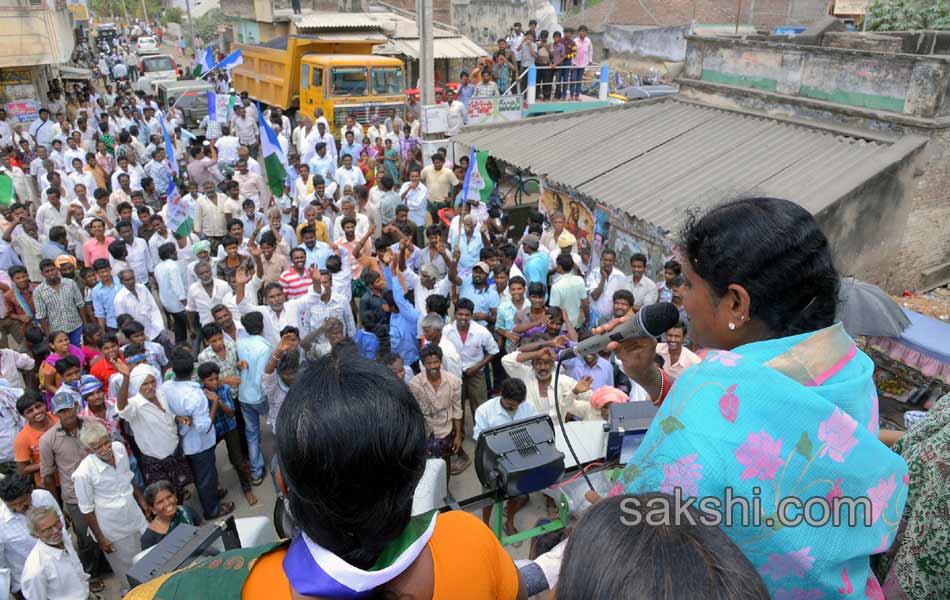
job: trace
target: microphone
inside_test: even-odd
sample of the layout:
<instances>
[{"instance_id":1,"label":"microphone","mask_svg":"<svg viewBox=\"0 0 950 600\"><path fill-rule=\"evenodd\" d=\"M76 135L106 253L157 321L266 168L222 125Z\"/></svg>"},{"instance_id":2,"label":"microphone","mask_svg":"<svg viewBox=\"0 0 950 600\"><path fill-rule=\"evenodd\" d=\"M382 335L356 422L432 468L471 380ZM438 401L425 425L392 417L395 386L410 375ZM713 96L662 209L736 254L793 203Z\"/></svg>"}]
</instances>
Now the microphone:
<instances>
[{"instance_id":1,"label":"microphone","mask_svg":"<svg viewBox=\"0 0 950 600\"><path fill-rule=\"evenodd\" d=\"M611 342L622 342L630 339L659 336L679 322L679 309L669 301L648 305L640 309L636 316L623 323L606 333L593 336L579 343L572 348L561 351L559 355L559 362L601 351Z\"/></svg>"}]
</instances>

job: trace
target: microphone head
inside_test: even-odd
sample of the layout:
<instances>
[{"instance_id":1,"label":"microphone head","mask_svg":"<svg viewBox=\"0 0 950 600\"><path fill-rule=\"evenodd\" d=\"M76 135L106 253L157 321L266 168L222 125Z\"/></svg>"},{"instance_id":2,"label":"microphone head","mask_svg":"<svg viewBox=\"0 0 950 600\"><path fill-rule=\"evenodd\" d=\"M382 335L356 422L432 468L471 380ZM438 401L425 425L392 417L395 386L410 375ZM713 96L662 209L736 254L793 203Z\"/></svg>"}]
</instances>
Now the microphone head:
<instances>
[{"instance_id":1,"label":"microphone head","mask_svg":"<svg viewBox=\"0 0 950 600\"><path fill-rule=\"evenodd\" d=\"M673 304L669 302L658 302L641 308L638 313L638 317L642 324L643 330L648 333L651 337L658 337L677 324L680 319L679 309Z\"/></svg>"}]
</instances>

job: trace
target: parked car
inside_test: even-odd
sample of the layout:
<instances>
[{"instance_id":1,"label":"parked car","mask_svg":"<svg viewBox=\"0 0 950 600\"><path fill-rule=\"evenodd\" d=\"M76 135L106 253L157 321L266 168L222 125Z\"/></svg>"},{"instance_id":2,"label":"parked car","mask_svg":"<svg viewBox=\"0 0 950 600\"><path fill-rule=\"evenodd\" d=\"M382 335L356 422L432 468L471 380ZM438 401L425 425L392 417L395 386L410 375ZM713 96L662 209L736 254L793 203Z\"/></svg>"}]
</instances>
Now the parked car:
<instances>
[{"instance_id":1,"label":"parked car","mask_svg":"<svg viewBox=\"0 0 950 600\"><path fill-rule=\"evenodd\" d=\"M180 73L177 65L174 59L170 56L166 54L153 54L142 57L139 66L139 78L136 82L136 89L149 94L153 92L153 85L159 81L176 81Z\"/></svg>"},{"instance_id":2,"label":"parked car","mask_svg":"<svg viewBox=\"0 0 950 600\"><path fill-rule=\"evenodd\" d=\"M153 54L157 54L159 51L159 45L156 39L153 37L141 36L136 42L136 51L138 55Z\"/></svg>"},{"instance_id":3,"label":"parked car","mask_svg":"<svg viewBox=\"0 0 950 600\"><path fill-rule=\"evenodd\" d=\"M175 106L181 113L183 118L182 126L197 136L204 133L197 131L198 124L208 113L208 92L214 91L214 86L202 80L181 80L177 81L161 81L155 84L156 98L159 103Z\"/></svg>"}]
</instances>

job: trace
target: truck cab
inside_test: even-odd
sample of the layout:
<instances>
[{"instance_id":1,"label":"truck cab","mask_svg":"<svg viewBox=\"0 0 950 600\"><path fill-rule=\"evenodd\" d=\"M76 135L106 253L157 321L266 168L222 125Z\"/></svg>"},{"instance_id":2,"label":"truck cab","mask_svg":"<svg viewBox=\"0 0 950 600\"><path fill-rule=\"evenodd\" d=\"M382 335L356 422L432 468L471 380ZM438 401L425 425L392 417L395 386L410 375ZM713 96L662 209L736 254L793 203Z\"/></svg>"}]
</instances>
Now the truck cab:
<instances>
[{"instance_id":1,"label":"truck cab","mask_svg":"<svg viewBox=\"0 0 950 600\"><path fill-rule=\"evenodd\" d=\"M405 100L405 90L403 62L394 58L374 55L318 54L305 54L301 61L300 86L300 110L311 117L317 107L322 108L334 134L344 125L345 117L352 113L358 123L367 124L374 114L383 120L401 115Z\"/></svg>"}]
</instances>

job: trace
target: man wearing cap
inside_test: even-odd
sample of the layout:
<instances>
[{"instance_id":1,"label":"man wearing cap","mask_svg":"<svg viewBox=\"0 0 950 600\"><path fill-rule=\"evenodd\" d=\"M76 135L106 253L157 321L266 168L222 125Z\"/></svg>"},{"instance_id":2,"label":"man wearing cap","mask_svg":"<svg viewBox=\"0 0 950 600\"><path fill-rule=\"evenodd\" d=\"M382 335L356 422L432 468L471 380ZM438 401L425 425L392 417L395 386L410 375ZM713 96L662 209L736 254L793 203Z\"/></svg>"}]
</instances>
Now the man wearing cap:
<instances>
[{"instance_id":1,"label":"man wearing cap","mask_svg":"<svg viewBox=\"0 0 950 600\"><path fill-rule=\"evenodd\" d=\"M467 122L468 114L465 105L460 101L456 97L455 91L449 87L446 92L446 96L448 103L448 115L447 113L448 127L445 135L452 137L458 135L462 126Z\"/></svg>"},{"instance_id":2,"label":"man wearing cap","mask_svg":"<svg viewBox=\"0 0 950 600\"><path fill-rule=\"evenodd\" d=\"M78 417L78 406L82 399L76 391L56 393L51 400L52 412L59 419L59 423L47 431L40 439L40 472L47 490L53 491L57 489L55 476L58 475L61 498L65 512L69 515L77 540L79 558L85 570L91 577L90 585L94 586L101 574L101 555L98 545L88 534L88 526L79 507L72 475L87 454L86 449L79 440L79 435L83 426L93 421L89 417Z\"/></svg>"},{"instance_id":3,"label":"man wearing cap","mask_svg":"<svg viewBox=\"0 0 950 600\"><path fill-rule=\"evenodd\" d=\"M540 241L537 235L529 234L523 237L521 241L526 257L522 269L524 275L529 285L532 283L539 283L547 287L548 274L549 270L549 257L544 253L540 252Z\"/></svg>"},{"instance_id":4,"label":"man wearing cap","mask_svg":"<svg viewBox=\"0 0 950 600\"><path fill-rule=\"evenodd\" d=\"M125 442L119 427L119 418L115 399L106 397L104 386L97 378L91 375L83 375L79 382L79 391L85 405L78 413L80 417L96 418L101 422L114 440ZM134 464L134 456L132 459Z\"/></svg>"},{"instance_id":5,"label":"man wearing cap","mask_svg":"<svg viewBox=\"0 0 950 600\"><path fill-rule=\"evenodd\" d=\"M576 251L576 245L577 241L574 235L566 231L557 238L557 249L548 254L549 263L548 268L551 275L550 282L551 288L564 275L557 270L556 260L559 255L568 255L572 260L574 267L569 272L582 272L581 267L583 263L581 257Z\"/></svg>"},{"instance_id":6,"label":"man wearing cap","mask_svg":"<svg viewBox=\"0 0 950 600\"><path fill-rule=\"evenodd\" d=\"M450 265L449 278L454 285L458 286L458 298L466 298L472 301L474 308L472 318L480 325L488 327L494 324L500 300L499 295L494 286L489 285L488 276L491 270L487 262L478 262L473 266L470 277L463 278L458 275L454 263Z\"/></svg>"}]
</instances>

